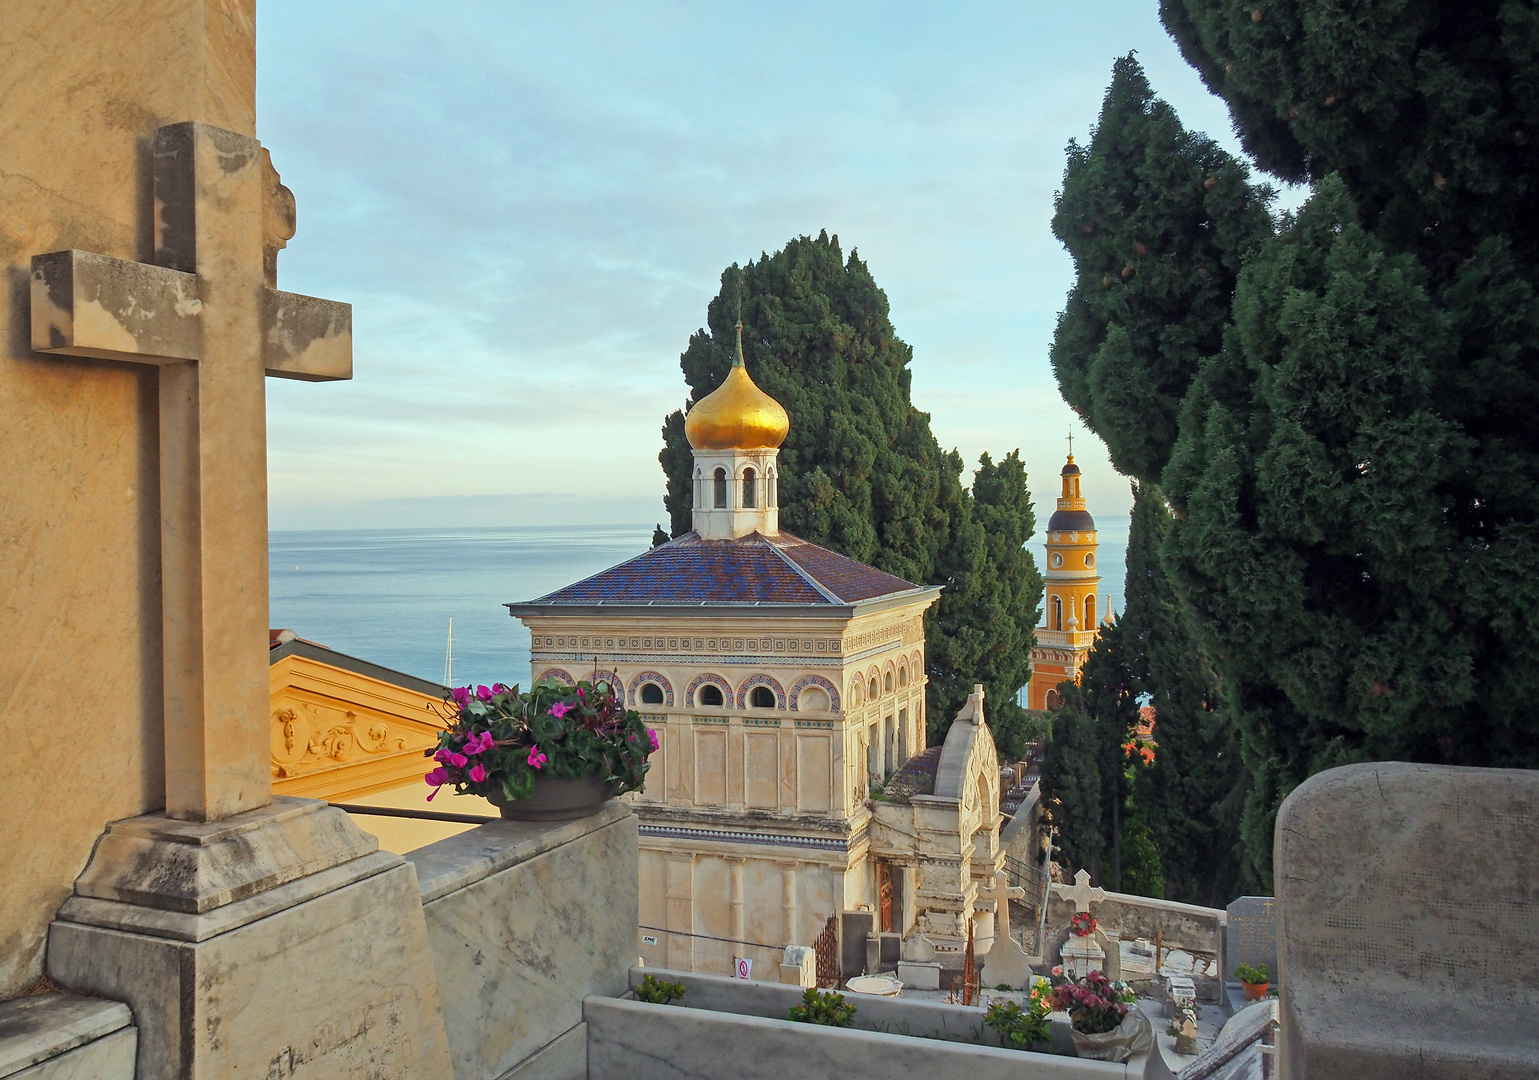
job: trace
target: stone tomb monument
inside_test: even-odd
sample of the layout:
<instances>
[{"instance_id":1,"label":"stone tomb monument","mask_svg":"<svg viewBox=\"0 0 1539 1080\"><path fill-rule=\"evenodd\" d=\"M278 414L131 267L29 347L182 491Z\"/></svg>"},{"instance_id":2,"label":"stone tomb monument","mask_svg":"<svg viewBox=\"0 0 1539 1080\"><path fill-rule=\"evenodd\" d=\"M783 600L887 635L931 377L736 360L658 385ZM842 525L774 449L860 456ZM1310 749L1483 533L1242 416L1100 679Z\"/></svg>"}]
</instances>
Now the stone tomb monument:
<instances>
[{"instance_id":1,"label":"stone tomb monument","mask_svg":"<svg viewBox=\"0 0 1539 1080\"><path fill-rule=\"evenodd\" d=\"M39 423L51 429L6 468L10 526L28 539L49 575L7 559L0 588L20 606L52 609L54 622L82 616L76 583L102 583L101 615L125 635L90 654L74 626L64 626L49 664L89 683L110 672L120 701L91 713L89 695L54 711L57 742L105 774L99 797L42 745L31 770L49 782L36 796L61 807L57 833L29 813L5 848L14 873L24 846L65 845L58 858L25 860L49 873L89 860L48 932L47 973L63 987L129 1003L138 1029L137 1077L449 1077L450 1069L415 872L323 802L271 797L268 740L265 375L322 380L351 376L350 311L346 305L277 291L276 252L294 232L293 202L254 135L254 0L164 0L152 9L57 0L8 8L0 42L0 136L7 159L0 250L29 265L27 304L10 306L9 358L0 371L0 419L19 446ZM127 440L129 500L152 498L154 513L92 506L103 528L73 561L52 560L49 542L76 543L69 528L88 469L120 473L112 447ZM9 985L26 976L36 899L59 887L46 880L4 926L22 942L19 958L7 957ZM113 821L90 850L77 802ZM121 537L137 562L125 565L112 544ZM109 775L128 765L137 788ZM125 574L137 584L126 596L116 582Z\"/></svg>"},{"instance_id":2,"label":"stone tomb monument","mask_svg":"<svg viewBox=\"0 0 1539 1080\"><path fill-rule=\"evenodd\" d=\"M1277 977L1276 904L1274 898L1262 896L1243 896L1227 905L1224 933L1224 978L1226 982L1236 981L1235 970L1240 965L1265 965L1273 978Z\"/></svg>"}]
</instances>

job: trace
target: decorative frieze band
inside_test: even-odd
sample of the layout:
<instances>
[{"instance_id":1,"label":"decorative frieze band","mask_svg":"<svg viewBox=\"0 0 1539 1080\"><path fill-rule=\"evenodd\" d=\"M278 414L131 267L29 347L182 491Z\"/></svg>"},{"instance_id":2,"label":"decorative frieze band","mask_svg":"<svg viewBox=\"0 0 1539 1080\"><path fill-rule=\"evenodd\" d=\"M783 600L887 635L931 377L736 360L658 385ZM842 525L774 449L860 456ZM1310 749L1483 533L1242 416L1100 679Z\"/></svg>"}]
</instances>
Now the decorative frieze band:
<instances>
[{"instance_id":1,"label":"decorative frieze band","mask_svg":"<svg viewBox=\"0 0 1539 1080\"><path fill-rule=\"evenodd\" d=\"M848 852L848 842L843 839L804 836L791 834L763 833L733 830L718 830L641 824L638 829L641 836L741 844L751 844L768 846L809 848L818 850Z\"/></svg>"}]
</instances>

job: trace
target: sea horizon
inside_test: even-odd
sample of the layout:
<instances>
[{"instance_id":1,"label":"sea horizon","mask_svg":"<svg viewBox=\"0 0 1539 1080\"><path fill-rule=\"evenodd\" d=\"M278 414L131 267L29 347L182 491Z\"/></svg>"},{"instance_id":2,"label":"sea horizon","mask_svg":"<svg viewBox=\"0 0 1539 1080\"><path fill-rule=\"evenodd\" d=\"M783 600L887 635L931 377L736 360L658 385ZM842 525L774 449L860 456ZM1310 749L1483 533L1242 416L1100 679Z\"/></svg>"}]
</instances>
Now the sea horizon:
<instances>
[{"instance_id":1,"label":"sea horizon","mask_svg":"<svg viewBox=\"0 0 1539 1080\"><path fill-rule=\"evenodd\" d=\"M641 554L650 547L654 523L507 525L271 530L269 536L270 624L343 653L433 682L443 682L450 618L454 628L453 684L527 683L531 675L529 633L502 605L533 599ZM1098 529L1101 566L1116 569L1102 580L1100 594L1111 596L1111 611L1122 612L1127 522L1120 519L1114 527ZM1041 532L1028 543L1040 571L1046 564Z\"/></svg>"}]
</instances>

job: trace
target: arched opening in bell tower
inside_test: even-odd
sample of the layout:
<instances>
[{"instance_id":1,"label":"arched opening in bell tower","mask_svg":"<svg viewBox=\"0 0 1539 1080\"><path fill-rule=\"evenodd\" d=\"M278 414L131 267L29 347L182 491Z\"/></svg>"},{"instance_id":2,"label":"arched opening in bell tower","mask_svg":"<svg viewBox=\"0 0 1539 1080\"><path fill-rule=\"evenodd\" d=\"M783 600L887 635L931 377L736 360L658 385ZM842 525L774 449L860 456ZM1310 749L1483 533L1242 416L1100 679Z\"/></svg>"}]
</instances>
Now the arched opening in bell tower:
<instances>
[{"instance_id":1,"label":"arched opening in bell tower","mask_svg":"<svg viewBox=\"0 0 1539 1080\"><path fill-rule=\"evenodd\" d=\"M742 479L742 506L749 509L756 508L756 491L757 473L752 467L745 469Z\"/></svg>"},{"instance_id":2,"label":"arched opening in bell tower","mask_svg":"<svg viewBox=\"0 0 1539 1080\"><path fill-rule=\"evenodd\" d=\"M728 493L727 476L725 468L717 467L714 473L714 506L719 509L728 508Z\"/></svg>"}]
</instances>

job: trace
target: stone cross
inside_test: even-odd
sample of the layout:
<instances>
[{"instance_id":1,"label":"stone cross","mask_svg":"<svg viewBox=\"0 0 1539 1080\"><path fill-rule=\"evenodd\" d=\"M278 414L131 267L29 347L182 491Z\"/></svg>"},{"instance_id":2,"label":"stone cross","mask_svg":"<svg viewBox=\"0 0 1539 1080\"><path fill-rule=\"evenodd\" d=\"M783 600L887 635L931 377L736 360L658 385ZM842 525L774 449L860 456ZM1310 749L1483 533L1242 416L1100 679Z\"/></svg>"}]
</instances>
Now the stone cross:
<instances>
[{"instance_id":1,"label":"stone cross","mask_svg":"<svg viewBox=\"0 0 1539 1080\"><path fill-rule=\"evenodd\" d=\"M316 381L351 378L351 306L276 290L276 252L294 232L294 204L257 139L197 121L158 127L153 139L154 264L127 261L72 249L32 257L31 335L34 352L152 365L158 367L163 681L166 812L172 818L211 822L270 803L265 375Z\"/></svg>"},{"instance_id":2,"label":"stone cross","mask_svg":"<svg viewBox=\"0 0 1539 1080\"><path fill-rule=\"evenodd\" d=\"M1010 916L1008 903L1010 899L1024 899L1026 892L1024 888L1009 886L1007 872L999 869L994 875L993 886L988 894L996 901L995 924L996 941L1010 938Z\"/></svg>"},{"instance_id":3,"label":"stone cross","mask_svg":"<svg viewBox=\"0 0 1539 1080\"><path fill-rule=\"evenodd\" d=\"M1060 893L1075 904L1075 913L1088 912L1091 903L1104 899L1106 891L1102 888L1090 886L1088 872L1080 868L1075 875L1075 884Z\"/></svg>"}]
</instances>

